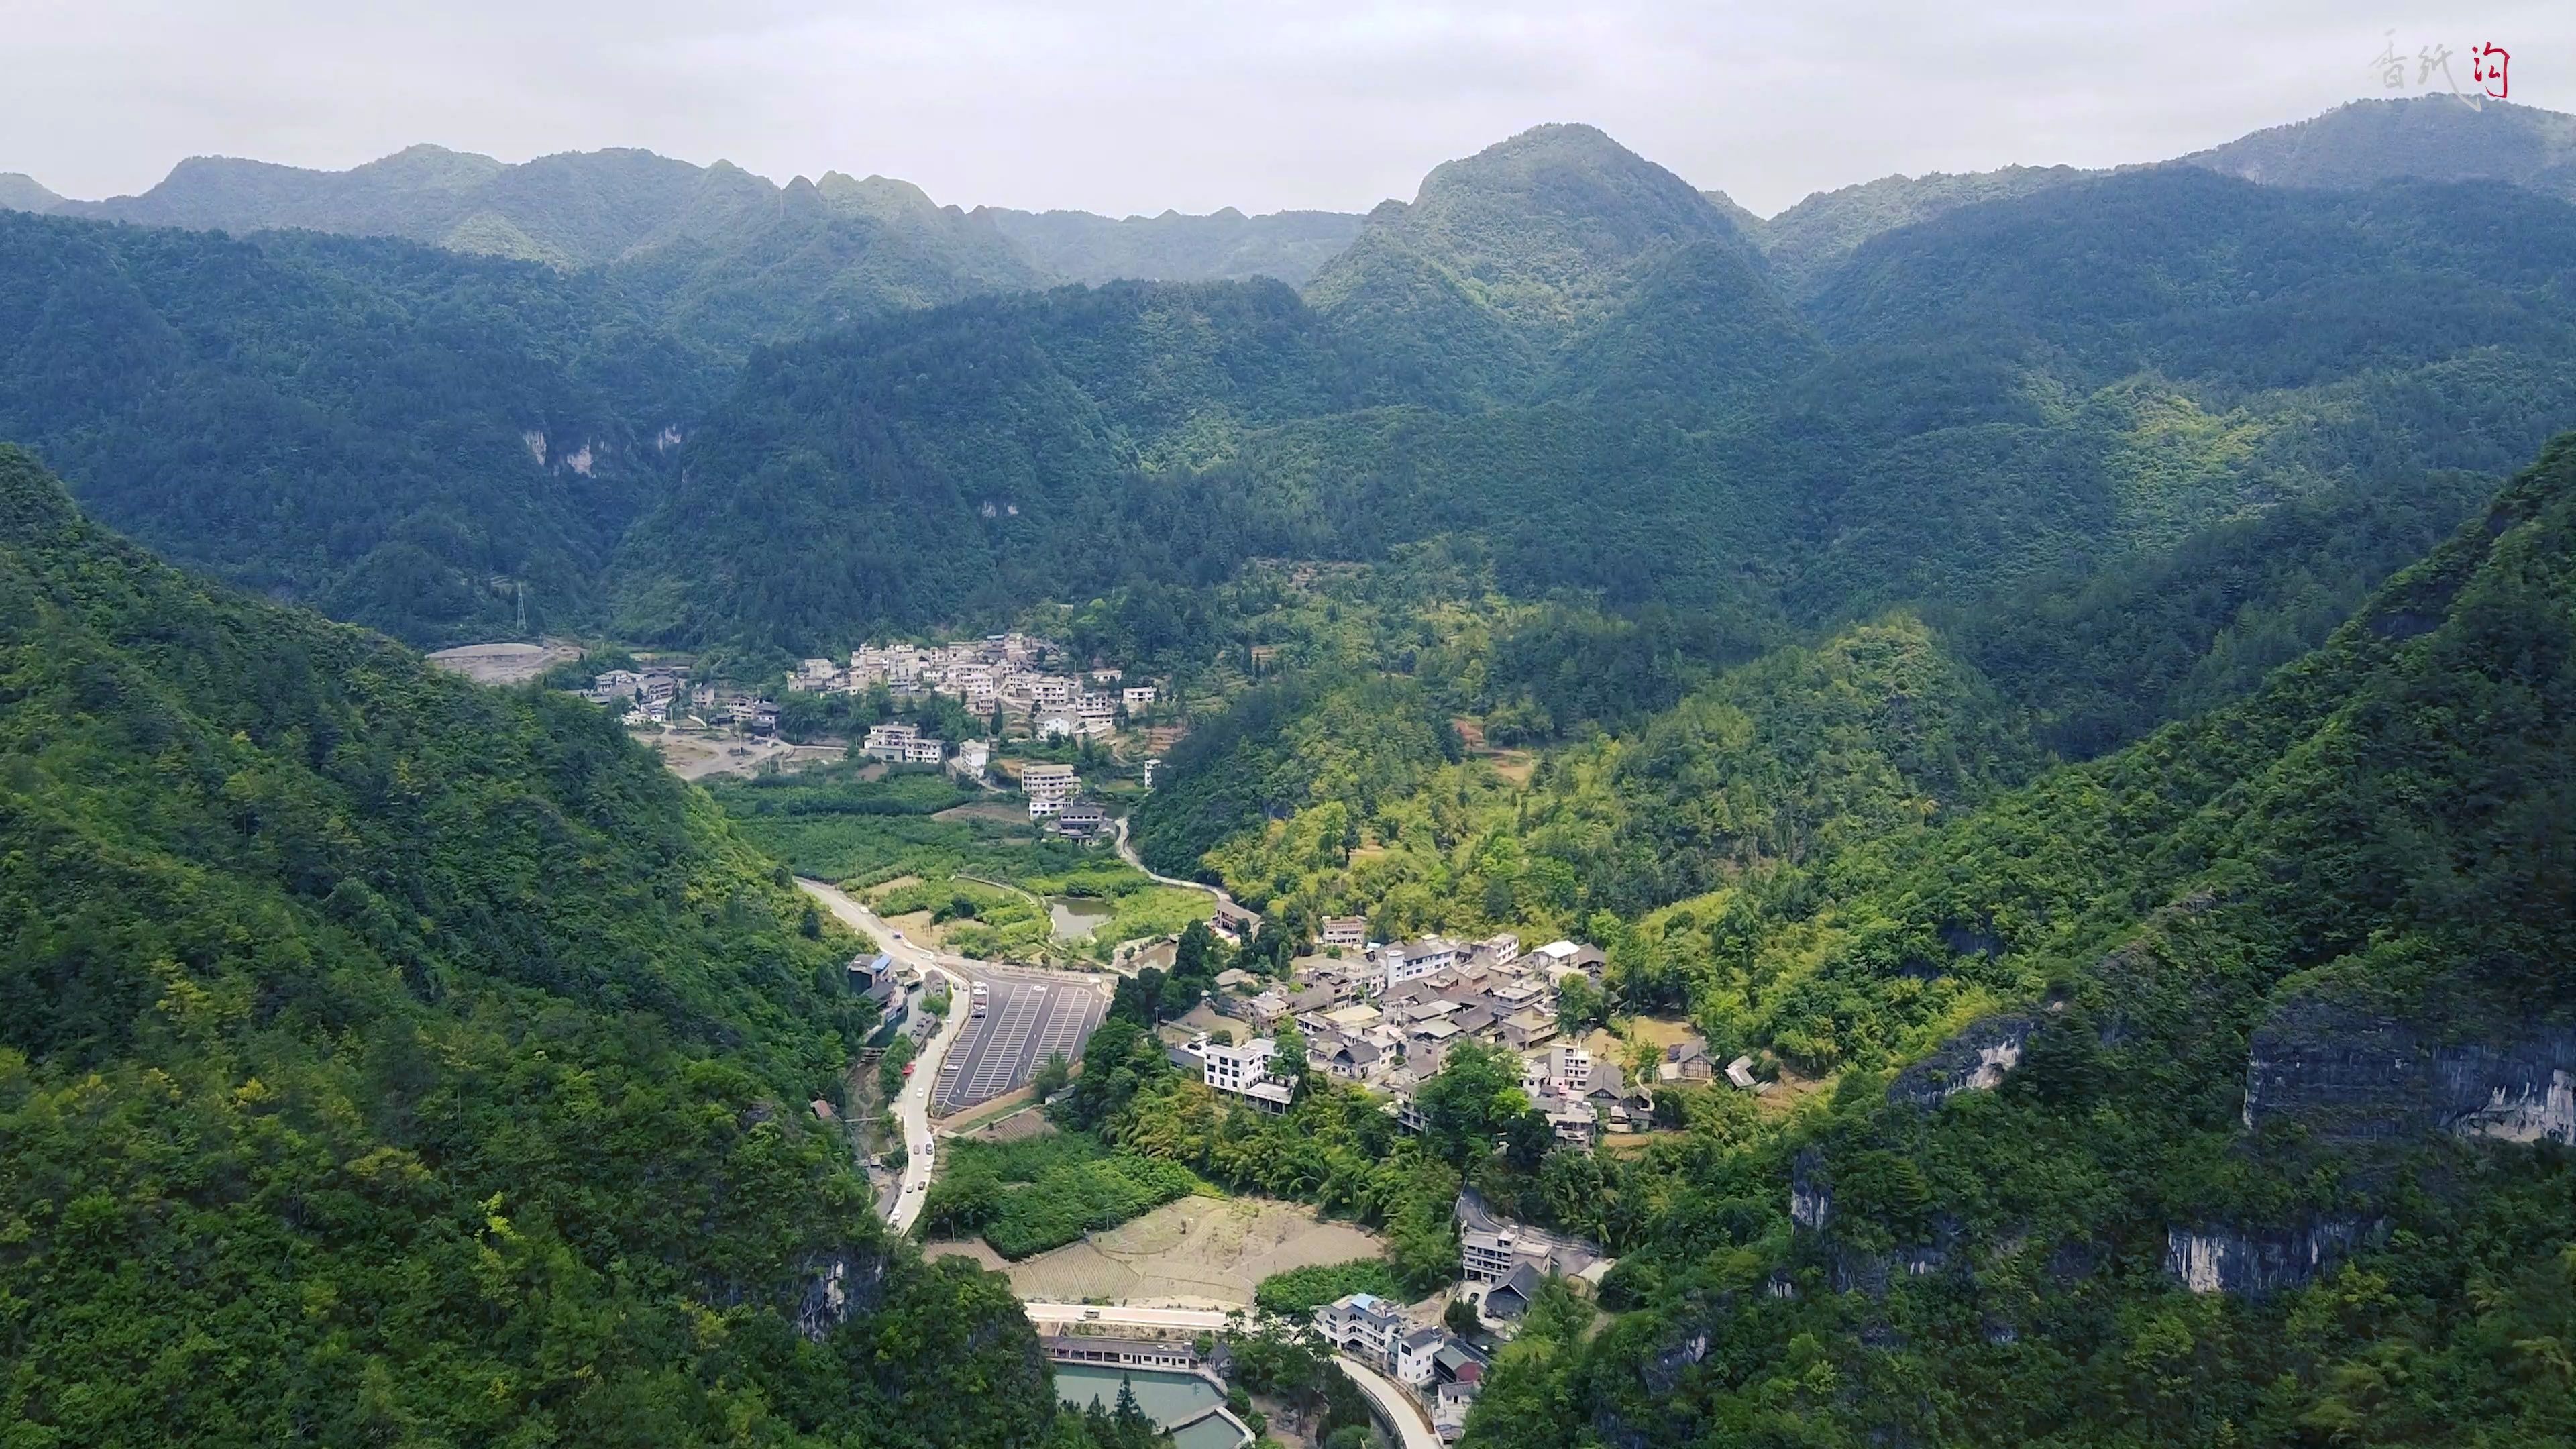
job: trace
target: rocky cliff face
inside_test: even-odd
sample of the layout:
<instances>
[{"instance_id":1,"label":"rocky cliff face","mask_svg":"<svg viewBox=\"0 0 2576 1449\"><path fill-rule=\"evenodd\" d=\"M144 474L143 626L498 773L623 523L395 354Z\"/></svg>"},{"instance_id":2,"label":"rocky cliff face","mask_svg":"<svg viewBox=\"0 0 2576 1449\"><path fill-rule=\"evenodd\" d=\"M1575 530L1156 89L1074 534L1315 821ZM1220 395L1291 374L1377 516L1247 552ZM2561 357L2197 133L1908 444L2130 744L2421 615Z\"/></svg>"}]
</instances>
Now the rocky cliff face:
<instances>
[{"instance_id":1,"label":"rocky cliff face","mask_svg":"<svg viewBox=\"0 0 2576 1449\"><path fill-rule=\"evenodd\" d=\"M2194 1293L2220 1292L2253 1296L2305 1285L2380 1230L2378 1224L2334 1219L2288 1228L2242 1230L2227 1227L2169 1228L2165 1268Z\"/></svg>"},{"instance_id":2,"label":"rocky cliff face","mask_svg":"<svg viewBox=\"0 0 2576 1449\"><path fill-rule=\"evenodd\" d=\"M1930 1055L1899 1073L1889 1084L1888 1097L1928 1111L1960 1092L1995 1089L2020 1061L2036 1024L2032 1017L2015 1015L1984 1018L1971 1024Z\"/></svg>"},{"instance_id":3,"label":"rocky cliff face","mask_svg":"<svg viewBox=\"0 0 2576 1449\"><path fill-rule=\"evenodd\" d=\"M2295 1122L2320 1141L2351 1144L2389 1141L2439 1134L2513 1142L2576 1145L2576 1027L2535 1025L2509 1036L2445 1041L2415 1024L2312 1002L2295 1002L2283 1008L2250 1042L2244 1120L2250 1130L2275 1122Z\"/></svg>"}]
</instances>

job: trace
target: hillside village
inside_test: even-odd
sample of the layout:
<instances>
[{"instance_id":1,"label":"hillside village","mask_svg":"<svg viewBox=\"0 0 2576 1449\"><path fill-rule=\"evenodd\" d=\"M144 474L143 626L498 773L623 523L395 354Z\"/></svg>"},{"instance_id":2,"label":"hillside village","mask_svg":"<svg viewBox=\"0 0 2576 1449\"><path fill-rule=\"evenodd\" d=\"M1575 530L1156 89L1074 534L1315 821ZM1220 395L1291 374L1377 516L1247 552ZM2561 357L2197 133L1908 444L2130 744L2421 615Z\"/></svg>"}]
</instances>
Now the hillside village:
<instances>
[{"instance_id":1,"label":"hillside village","mask_svg":"<svg viewBox=\"0 0 2576 1449\"><path fill-rule=\"evenodd\" d=\"M1161 683L1127 681L1120 667L1073 668L1061 644L1017 631L939 645L870 644L851 651L845 663L828 658L805 658L781 683L777 696L705 681L692 685L686 663L661 662L597 672L578 694L619 713L629 728L721 730L754 741L809 737L792 724L799 699L865 697L879 718L852 728L851 755L890 766L940 767L965 784L990 784L1004 737L1015 735L1037 744L1102 740L1147 718L1167 696ZM1021 789L1032 821L1044 821L1049 832L1078 840L1100 839L1111 828L1108 810L1084 795L1085 781L1069 764L1032 759L1001 782ZM953 723L962 711L978 728L939 733L942 704ZM1141 760L1144 786L1151 788L1158 759Z\"/></svg>"},{"instance_id":2,"label":"hillside village","mask_svg":"<svg viewBox=\"0 0 2576 1449\"><path fill-rule=\"evenodd\" d=\"M1340 917L1323 923L1324 955L1299 958L1285 990L1238 970L1221 973L1202 1012L1243 1024L1246 1037L1236 1042L1232 1026L1202 1025L1199 1011L1164 1029L1173 1061L1217 1090L1271 1114L1287 1110L1295 1083L1272 1070L1282 1028L1294 1028L1310 1070L1386 1095L1384 1110L1409 1132L1424 1126L1414 1095L1462 1041L1508 1050L1522 1062L1521 1085L1561 1145L1589 1149L1607 1135L1633 1134L1652 1126L1656 1082L1705 1084L1722 1075L1738 1090L1768 1092L1749 1054L1718 1068L1695 1036L1664 1048L1654 1082L1634 1080L1620 1064L1600 1057L1565 1033L1559 998L1570 979L1598 990L1606 959L1599 947L1561 940L1524 952L1511 932L1468 944L1433 935L1410 942L1364 943L1365 922Z\"/></svg>"}]
</instances>

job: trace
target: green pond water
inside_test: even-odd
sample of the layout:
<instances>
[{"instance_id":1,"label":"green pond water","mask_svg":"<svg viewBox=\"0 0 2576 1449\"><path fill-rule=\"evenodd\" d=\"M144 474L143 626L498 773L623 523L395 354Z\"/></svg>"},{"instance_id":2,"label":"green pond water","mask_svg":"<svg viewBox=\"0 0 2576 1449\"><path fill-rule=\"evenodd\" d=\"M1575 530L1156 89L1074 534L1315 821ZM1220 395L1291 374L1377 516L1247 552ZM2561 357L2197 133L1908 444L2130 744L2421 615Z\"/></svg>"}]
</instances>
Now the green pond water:
<instances>
[{"instance_id":1,"label":"green pond water","mask_svg":"<svg viewBox=\"0 0 2576 1449\"><path fill-rule=\"evenodd\" d=\"M1050 897L1048 903L1054 938L1071 942L1087 936L1114 915L1114 908L1106 901L1094 898L1068 897Z\"/></svg>"},{"instance_id":2,"label":"green pond water","mask_svg":"<svg viewBox=\"0 0 2576 1449\"><path fill-rule=\"evenodd\" d=\"M1222 1402L1222 1395L1204 1380L1193 1375L1092 1364L1056 1364L1055 1376L1060 1399L1080 1409L1096 1400L1105 1408L1114 1406L1122 1378L1130 1385L1139 1408L1160 1427L1193 1419ZM1220 1418L1210 1417L1187 1424L1175 1433L1176 1449L1235 1449L1242 1441L1239 1433Z\"/></svg>"}]
</instances>

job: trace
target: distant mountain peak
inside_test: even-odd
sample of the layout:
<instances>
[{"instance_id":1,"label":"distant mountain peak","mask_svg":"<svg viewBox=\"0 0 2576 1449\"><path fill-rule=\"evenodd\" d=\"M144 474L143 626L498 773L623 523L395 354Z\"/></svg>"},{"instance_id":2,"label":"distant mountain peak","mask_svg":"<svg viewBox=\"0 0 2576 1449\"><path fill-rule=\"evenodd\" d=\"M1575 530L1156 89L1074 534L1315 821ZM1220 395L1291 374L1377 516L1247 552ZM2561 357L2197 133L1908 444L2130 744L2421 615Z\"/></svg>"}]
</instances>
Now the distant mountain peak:
<instances>
[{"instance_id":1,"label":"distant mountain peak","mask_svg":"<svg viewBox=\"0 0 2576 1449\"><path fill-rule=\"evenodd\" d=\"M2446 95L2354 100L2307 120L2258 131L2178 160L2265 184L2350 189L2402 178L2503 181L2567 199L2576 199L2576 116L2491 100L2476 109Z\"/></svg>"},{"instance_id":2,"label":"distant mountain peak","mask_svg":"<svg viewBox=\"0 0 2576 1449\"><path fill-rule=\"evenodd\" d=\"M1737 225L1694 187L1588 124L1540 125L1430 170L1411 206L1386 203L1374 210L1353 246L1319 272L1307 290L1310 301L1326 314L1420 352L1403 366L1423 376L1449 376L1471 397L1506 396L1529 387L1582 332L1626 307L1658 264L1701 241L1742 245Z\"/></svg>"},{"instance_id":3,"label":"distant mountain peak","mask_svg":"<svg viewBox=\"0 0 2576 1449\"><path fill-rule=\"evenodd\" d=\"M65 199L23 173L0 173L0 209L42 213L53 211L64 204Z\"/></svg>"}]
</instances>

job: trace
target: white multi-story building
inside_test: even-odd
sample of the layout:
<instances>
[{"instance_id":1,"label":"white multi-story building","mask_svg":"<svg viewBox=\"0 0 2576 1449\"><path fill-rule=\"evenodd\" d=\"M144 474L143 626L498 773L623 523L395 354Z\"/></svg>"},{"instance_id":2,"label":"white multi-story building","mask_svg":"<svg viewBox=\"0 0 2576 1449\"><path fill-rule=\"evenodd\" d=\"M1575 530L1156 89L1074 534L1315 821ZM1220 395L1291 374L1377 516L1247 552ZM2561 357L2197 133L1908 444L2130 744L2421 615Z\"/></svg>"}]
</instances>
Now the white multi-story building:
<instances>
[{"instance_id":1,"label":"white multi-story building","mask_svg":"<svg viewBox=\"0 0 2576 1449\"><path fill-rule=\"evenodd\" d=\"M1398 1381L1416 1389L1426 1388L1435 1377L1435 1357L1449 1338L1440 1327L1427 1326L1414 1329L1398 1338L1390 1349L1388 1366Z\"/></svg>"},{"instance_id":2,"label":"white multi-story building","mask_svg":"<svg viewBox=\"0 0 2576 1449\"><path fill-rule=\"evenodd\" d=\"M940 763L945 757L944 742L936 738L920 736L917 725L908 723L888 722L872 726L863 741L861 752L869 757L892 763Z\"/></svg>"},{"instance_id":3,"label":"white multi-story building","mask_svg":"<svg viewBox=\"0 0 2576 1449\"><path fill-rule=\"evenodd\" d=\"M1033 763L1022 767L1020 781L1021 787L1028 800L1031 817L1035 819L1053 815L1066 803L1078 795L1082 782L1072 766L1063 764Z\"/></svg>"},{"instance_id":4,"label":"white multi-story building","mask_svg":"<svg viewBox=\"0 0 2576 1449\"><path fill-rule=\"evenodd\" d=\"M1551 1238L1508 1224L1489 1227L1462 1223L1460 1235L1462 1274L1468 1282L1499 1283L1525 1262L1545 1267L1557 1247Z\"/></svg>"},{"instance_id":5,"label":"white multi-story building","mask_svg":"<svg viewBox=\"0 0 2576 1449\"><path fill-rule=\"evenodd\" d=\"M1074 701L1077 693L1076 681L1067 676L1024 671L1012 676L1009 687L1011 692L1027 699L1037 706L1048 707L1070 706Z\"/></svg>"},{"instance_id":6,"label":"white multi-story building","mask_svg":"<svg viewBox=\"0 0 2576 1449\"><path fill-rule=\"evenodd\" d=\"M1148 710L1157 700L1157 689L1153 685L1123 687L1121 691L1121 701L1124 708L1132 714Z\"/></svg>"},{"instance_id":7,"label":"white multi-story building","mask_svg":"<svg viewBox=\"0 0 2576 1449\"><path fill-rule=\"evenodd\" d=\"M1525 1059L1522 1083L1524 1090L1534 1097L1548 1091L1578 1097L1589 1090L1593 1075L1593 1060L1588 1050L1574 1043L1560 1043Z\"/></svg>"},{"instance_id":8,"label":"white multi-story building","mask_svg":"<svg viewBox=\"0 0 2576 1449\"><path fill-rule=\"evenodd\" d=\"M1322 945L1355 948L1365 945L1368 921L1362 916L1327 918L1322 924L1318 939Z\"/></svg>"},{"instance_id":9,"label":"white multi-story building","mask_svg":"<svg viewBox=\"0 0 2576 1449\"><path fill-rule=\"evenodd\" d=\"M1363 1292L1346 1296L1316 1309L1314 1319L1317 1330L1337 1348L1371 1364L1385 1365L1410 1328L1397 1305Z\"/></svg>"},{"instance_id":10,"label":"white multi-story building","mask_svg":"<svg viewBox=\"0 0 2576 1449\"><path fill-rule=\"evenodd\" d=\"M1382 989L1391 991L1400 985L1458 965L1463 953L1459 944L1436 935L1406 943L1391 943L1379 949L1380 962L1383 972Z\"/></svg>"},{"instance_id":11,"label":"white multi-story building","mask_svg":"<svg viewBox=\"0 0 2576 1449\"><path fill-rule=\"evenodd\" d=\"M1283 1113L1293 1099L1293 1085L1270 1075L1268 1065L1275 1051L1275 1042L1268 1038L1257 1038L1238 1046L1203 1040L1198 1046L1205 1080L1210 1089L1245 1099L1264 1112Z\"/></svg>"},{"instance_id":12,"label":"white multi-story building","mask_svg":"<svg viewBox=\"0 0 2576 1449\"><path fill-rule=\"evenodd\" d=\"M1206 1083L1213 1089L1240 1095L1248 1084L1262 1080L1267 1076L1268 1063L1275 1051L1275 1042L1268 1038L1257 1038L1240 1045L1232 1045L1211 1041L1204 1046L1202 1055Z\"/></svg>"}]
</instances>

